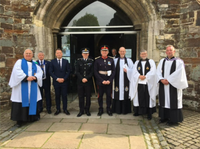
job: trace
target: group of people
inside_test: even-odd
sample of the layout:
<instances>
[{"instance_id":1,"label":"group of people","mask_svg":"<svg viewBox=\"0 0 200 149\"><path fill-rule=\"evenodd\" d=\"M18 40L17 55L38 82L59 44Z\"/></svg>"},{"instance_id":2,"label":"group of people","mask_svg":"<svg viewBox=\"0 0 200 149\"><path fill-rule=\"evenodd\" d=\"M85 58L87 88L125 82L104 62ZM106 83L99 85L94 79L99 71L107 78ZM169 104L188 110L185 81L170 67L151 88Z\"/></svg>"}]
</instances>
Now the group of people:
<instances>
[{"instance_id":1,"label":"group of people","mask_svg":"<svg viewBox=\"0 0 200 149\"><path fill-rule=\"evenodd\" d=\"M109 48L105 45L100 48L101 56L95 58L95 61L89 57L89 48L82 48L82 58L77 59L75 72L77 77L79 104L80 109L77 118L85 114L90 117L91 93L92 86L95 77L98 90L98 99L99 109L97 115L100 116L104 113L103 104L103 96L106 92L106 111L109 116L112 116L112 113L123 114L131 113L132 106L131 101L133 101L134 116L147 115L147 119L151 120L153 112L156 112L156 100L157 94L159 99L159 115L161 123L166 122L169 124L175 124L183 121L182 106L182 89L188 88L184 62L180 59L175 57L175 49L172 45L166 46L166 57L160 60L157 69L154 60L148 59L147 50L140 50L140 59L133 63L132 60L125 56L127 50L123 47L120 47L118 53L120 55L114 58L109 56ZM33 56L33 52L28 49L24 51L24 58L17 61L14 66L10 79L9 84L12 89L11 102L12 100L11 119L17 121L17 125L20 126L23 121L34 121L40 119L40 115L39 113L43 111L42 99L44 90L46 101L46 108L48 113L51 114L51 99L50 88L51 82L50 75L53 79L53 84L55 91L56 111L53 115L58 115L61 111L60 104L62 95L63 111L66 115L71 115L67 109L67 84L70 73L70 66L68 60L62 58L62 49L57 49L55 53L56 57L51 62L44 60L44 52L38 52L38 59L36 62L32 60ZM117 54L115 49L111 52Z\"/></svg>"}]
</instances>

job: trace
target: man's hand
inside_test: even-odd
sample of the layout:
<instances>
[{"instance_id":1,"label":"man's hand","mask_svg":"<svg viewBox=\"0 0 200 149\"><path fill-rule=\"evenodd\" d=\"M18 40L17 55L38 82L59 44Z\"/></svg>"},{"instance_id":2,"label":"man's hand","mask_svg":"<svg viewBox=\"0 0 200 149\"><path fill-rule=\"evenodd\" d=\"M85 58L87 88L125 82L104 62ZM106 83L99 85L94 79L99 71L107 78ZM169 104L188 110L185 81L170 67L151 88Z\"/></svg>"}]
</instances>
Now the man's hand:
<instances>
[{"instance_id":1,"label":"man's hand","mask_svg":"<svg viewBox=\"0 0 200 149\"><path fill-rule=\"evenodd\" d=\"M146 77L142 75L141 76L140 74L139 79L143 80L147 78Z\"/></svg>"},{"instance_id":2,"label":"man's hand","mask_svg":"<svg viewBox=\"0 0 200 149\"><path fill-rule=\"evenodd\" d=\"M88 80L85 78L83 78L82 81L84 83L86 83Z\"/></svg>"},{"instance_id":3,"label":"man's hand","mask_svg":"<svg viewBox=\"0 0 200 149\"><path fill-rule=\"evenodd\" d=\"M59 78L56 80L60 83L63 83L64 81L64 79L63 78Z\"/></svg>"},{"instance_id":4,"label":"man's hand","mask_svg":"<svg viewBox=\"0 0 200 149\"><path fill-rule=\"evenodd\" d=\"M109 85L110 83L110 81L106 81L106 84Z\"/></svg>"},{"instance_id":5,"label":"man's hand","mask_svg":"<svg viewBox=\"0 0 200 149\"><path fill-rule=\"evenodd\" d=\"M127 69L125 68L123 68L124 72L128 73L127 72Z\"/></svg>"},{"instance_id":6,"label":"man's hand","mask_svg":"<svg viewBox=\"0 0 200 149\"><path fill-rule=\"evenodd\" d=\"M105 85L106 85L106 81L105 80L101 83Z\"/></svg>"},{"instance_id":7,"label":"man's hand","mask_svg":"<svg viewBox=\"0 0 200 149\"><path fill-rule=\"evenodd\" d=\"M168 85L170 83L166 80L168 79L162 79L161 81L164 85Z\"/></svg>"},{"instance_id":8,"label":"man's hand","mask_svg":"<svg viewBox=\"0 0 200 149\"><path fill-rule=\"evenodd\" d=\"M34 76L30 76L26 79L29 81L37 80L36 79L36 77Z\"/></svg>"}]
</instances>

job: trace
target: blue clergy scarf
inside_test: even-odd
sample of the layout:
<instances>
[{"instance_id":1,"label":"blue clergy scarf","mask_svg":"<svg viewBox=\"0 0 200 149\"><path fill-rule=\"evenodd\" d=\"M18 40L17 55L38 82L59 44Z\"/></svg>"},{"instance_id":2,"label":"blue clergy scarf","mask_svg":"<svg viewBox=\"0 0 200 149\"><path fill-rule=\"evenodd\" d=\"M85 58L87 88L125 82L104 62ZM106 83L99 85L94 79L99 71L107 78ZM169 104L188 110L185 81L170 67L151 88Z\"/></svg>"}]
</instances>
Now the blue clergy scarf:
<instances>
[{"instance_id":1,"label":"blue clergy scarf","mask_svg":"<svg viewBox=\"0 0 200 149\"><path fill-rule=\"evenodd\" d=\"M21 84L22 101L22 107L29 107L29 115L36 115L37 103L37 82L33 81L31 81L30 99L30 103L29 105L29 100L28 85L28 81L22 81ZM23 58L22 60L21 67L25 74L28 76L28 66L27 61ZM35 63L33 61L32 63L32 76L34 76L34 75L37 71L37 67Z\"/></svg>"}]
</instances>

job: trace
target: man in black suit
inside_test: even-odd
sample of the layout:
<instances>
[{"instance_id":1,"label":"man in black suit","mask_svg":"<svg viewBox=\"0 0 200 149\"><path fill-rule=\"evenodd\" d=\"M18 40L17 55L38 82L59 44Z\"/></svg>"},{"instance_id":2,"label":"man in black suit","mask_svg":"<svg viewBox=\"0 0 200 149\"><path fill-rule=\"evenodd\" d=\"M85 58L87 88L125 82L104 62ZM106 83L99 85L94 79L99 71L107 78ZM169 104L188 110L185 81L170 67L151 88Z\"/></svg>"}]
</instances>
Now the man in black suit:
<instances>
[{"instance_id":1,"label":"man in black suit","mask_svg":"<svg viewBox=\"0 0 200 149\"><path fill-rule=\"evenodd\" d=\"M67 80L70 74L70 66L68 60L62 58L62 56L63 54L61 49L57 49L55 54L57 58L53 59L50 64L50 67L49 72L53 79L53 83L55 91L56 101L56 107L57 111L53 114L56 115L57 115L61 112L60 107L60 96L62 95L63 108L63 112L67 115L71 115L70 114L67 109Z\"/></svg>"},{"instance_id":2,"label":"man in black suit","mask_svg":"<svg viewBox=\"0 0 200 149\"><path fill-rule=\"evenodd\" d=\"M83 58L79 58L77 61L76 70L78 88L79 104L79 106L80 110L78 115L76 116L78 117L82 116L84 113L84 97L86 94L86 101L85 112L87 116L91 116L89 109L90 109L91 101L91 88L92 84L93 68L93 59L88 58L89 54L89 49L87 48L83 48L82 50L82 54Z\"/></svg>"},{"instance_id":3,"label":"man in black suit","mask_svg":"<svg viewBox=\"0 0 200 149\"><path fill-rule=\"evenodd\" d=\"M48 114L51 114L51 94L50 89L51 83L49 71L50 62L46 60L44 60L44 54L41 50L38 54L38 58L37 62L38 64L41 68L43 72L43 84L41 88L40 86L40 90L42 98L43 98L43 90L45 93L46 103L46 107ZM40 100L38 103L39 112L42 112L43 110L43 100Z\"/></svg>"}]
</instances>

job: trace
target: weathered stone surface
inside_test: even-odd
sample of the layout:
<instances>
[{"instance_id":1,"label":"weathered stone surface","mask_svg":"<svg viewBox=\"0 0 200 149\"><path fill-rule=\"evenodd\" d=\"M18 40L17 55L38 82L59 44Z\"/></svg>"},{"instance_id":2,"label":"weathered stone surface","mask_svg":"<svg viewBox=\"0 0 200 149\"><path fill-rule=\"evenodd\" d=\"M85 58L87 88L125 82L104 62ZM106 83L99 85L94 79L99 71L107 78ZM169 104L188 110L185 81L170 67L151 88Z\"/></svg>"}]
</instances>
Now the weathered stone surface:
<instances>
[{"instance_id":1,"label":"weathered stone surface","mask_svg":"<svg viewBox=\"0 0 200 149\"><path fill-rule=\"evenodd\" d=\"M60 131L75 132L77 132L79 129L81 125L82 124L76 123L54 123L49 129L48 131L58 131L56 132Z\"/></svg>"},{"instance_id":2,"label":"weathered stone surface","mask_svg":"<svg viewBox=\"0 0 200 149\"><path fill-rule=\"evenodd\" d=\"M47 131L52 124L51 122L49 123L50 122L46 122L44 123L34 123L25 130L28 131Z\"/></svg>"},{"instance_id":3,"label":"weathered stone surface","mask_svg":"<svg viewBox=\"0 0 200 149\"><path fill-rule=\"evenodd\" d=\"M104 132L104 135L107 131L107 124L91 124L87 123L89 124L83 124L80 130L79 131L79 132L92 133L102 133L103 134Z\"/></svg>"},{"instance_id":4,"label":"weathered stone surface","mask_svg":"<svg viewBox=\"0 0 200 149\"><path fill-rule=\"evenodd\" d=\"M142 132L140 126L127 125L115 124L109 124L108 130L108 134L121 134L125 135L138 136L142 135Z\"/></svg>"},{"instance_id":5,"label":"weathered stone surface","mask_svg":"<svg viewBox=\"0 0 200 149\"><path fill-rule=\"evenodd\" d=\"M80 149L95 149L93 148L98 149L109 149L114 148L116 149L129 148L128 136L127 138L127 136L119 135L107 135L97 134L99 135L95 134L85 134L83 138L82 143L80 145Z\"/></svg>"},{"instance_id":6,"label":"weathered stone surface","mask_svg":"<svg viewBox=\"0 0 200 149\"><path fill-rule=\"evenodd\" d=\"M25 132L21 133L21 134L17 136L15 140L11 140L7 145L6 143L6 147L21 147L34 148L39 147L37 148L41 147L52 134L53 133L49 133L35 132Z\"/></svg>"},{"instance_id":7,"label":"weathered stone surface","mask_svg":"<svg viewBox=\"0 0 200 149\"><path fill-rule=\"evenodd\" d=\"M49 148L64 149L62 148L73 149L78 148L80 142L83 135L83 133L61 133L58 132L54 133L51 137L45 144L42 148Z\"/></svg>"}]
</instances>

